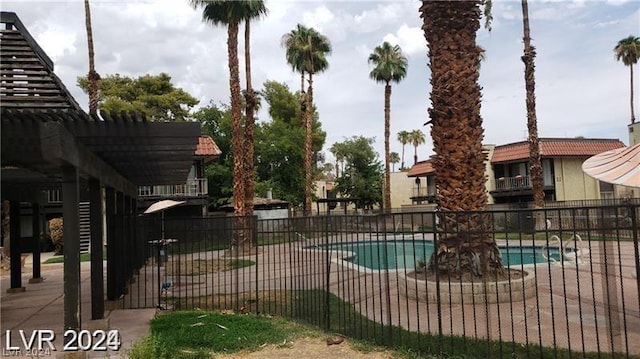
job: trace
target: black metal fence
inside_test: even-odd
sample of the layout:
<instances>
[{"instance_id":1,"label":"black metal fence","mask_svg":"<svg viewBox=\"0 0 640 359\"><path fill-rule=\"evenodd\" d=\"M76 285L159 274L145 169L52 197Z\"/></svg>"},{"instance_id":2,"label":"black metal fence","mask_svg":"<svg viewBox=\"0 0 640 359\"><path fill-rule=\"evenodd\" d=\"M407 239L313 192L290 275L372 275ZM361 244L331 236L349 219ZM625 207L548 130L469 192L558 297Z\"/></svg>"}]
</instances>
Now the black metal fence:
<instances>
[{"instance_id":1,"label":"black metal fence","mask_svg":"<svg viewBox=\"0 0 640 359\"><path fill-rule=\"evenodd\" d=\"M385 215L343 215L244 221L231 217L165 219L165 238L176 240L150 243L151 257L129 286L122 303L125 308L156 307L164 310L223 309L285 316L313 324L330 331L425 353L442 353L472 357L631 357L640 355L640 258L638 252L639 205L629 205L531 210L489 211L482 214L490 223L478 234L496 241L506 268L504 278L469 282L465 279L421 270L440 243L437 213L396 213ZM151 241L161 239L161 222L153 218L138 218L138 234Z\"/></svg>"}]
</instances>

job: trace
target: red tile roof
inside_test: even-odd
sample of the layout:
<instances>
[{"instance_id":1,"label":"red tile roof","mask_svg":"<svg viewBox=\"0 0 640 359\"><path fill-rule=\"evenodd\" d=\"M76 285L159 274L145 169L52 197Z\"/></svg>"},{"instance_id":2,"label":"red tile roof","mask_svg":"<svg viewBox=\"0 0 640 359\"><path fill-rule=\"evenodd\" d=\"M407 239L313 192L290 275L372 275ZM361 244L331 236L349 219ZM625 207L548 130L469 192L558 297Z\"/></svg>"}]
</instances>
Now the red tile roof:
<instances>
[{"instance_id":1,"label":"red tile roof","mask_svg":"<svg viewBox=\"0 0 640 359\"><path fill-rule=\"evenodd\" d=\"M540 138L540 147L541 157L587 156L592 156L607 151L619 148L626 147L620 140L612 139L580 139L574 138L570 139L560 138ZM492 164L516 161L527 160L529 157L528 141L524 141L505 145L496 146L491 160Z\"/></svg>"},{"instance_id":2,"label":"red tile roof","mask_svg":"<svg viewBox=\"0 0 640 359\"><path fill-rule=\"evenodd\" d=\"M220 155L221 151L210 136L199 136L199 142L196 148L195 155L205 157L216 157Z\"/></svg>"},{"instance_id":3,"label":"red tile roof","mask_svg":"<svg viewBox=\"0 0 640 359\"><path fill-rule=\"evenodd\" d=\"M425 160L427 161L421 161L413 165L406 175L409 177L414 177L423 176L431 174L435 174L435 170L430 160Z\"/></svg>"}]
</instances>

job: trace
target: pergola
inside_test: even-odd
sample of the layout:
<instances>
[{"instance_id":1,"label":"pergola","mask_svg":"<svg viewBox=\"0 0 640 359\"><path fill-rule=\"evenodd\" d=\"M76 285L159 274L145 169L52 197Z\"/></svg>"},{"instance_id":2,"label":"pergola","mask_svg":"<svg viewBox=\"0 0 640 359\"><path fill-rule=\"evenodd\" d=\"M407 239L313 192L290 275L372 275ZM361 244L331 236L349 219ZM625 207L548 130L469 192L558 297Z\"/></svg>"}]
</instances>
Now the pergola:
<instances>
[{"instance_id":1,"label":"pergola","mask_svg":"<svg viewBox=\"0 0 640 359\"><path fill-rule=\"evenodd\" d=\"M0 69L1 169L2 199L10 201L11 272L11 292L22 292L20 260L20 202L30 202L32 207L33 239L37 243L41 229L37 220L40 206L46 201L45 190L61 189L64 227L64 329L79 329L80 241L79 205L81 199L90 203L92 319L102 319L104 314L103 235L107 243L107 300L115 300L126 292L127 281L146 261L146 238L137 238L135 227L137 191L139 185L183 184L188 176L200 133L200 123L169 123L150 122L143 116L121 113L101 113L100 117L91 117L83 111L53 71L53 63L27 31L15 13L1 12L1 21L4 25L0 33ZM39 247L35 244L33 282L41 281L39 263ZM103 221L106 217L106 230L103 234Z\"/></svg>"}]
</instances>

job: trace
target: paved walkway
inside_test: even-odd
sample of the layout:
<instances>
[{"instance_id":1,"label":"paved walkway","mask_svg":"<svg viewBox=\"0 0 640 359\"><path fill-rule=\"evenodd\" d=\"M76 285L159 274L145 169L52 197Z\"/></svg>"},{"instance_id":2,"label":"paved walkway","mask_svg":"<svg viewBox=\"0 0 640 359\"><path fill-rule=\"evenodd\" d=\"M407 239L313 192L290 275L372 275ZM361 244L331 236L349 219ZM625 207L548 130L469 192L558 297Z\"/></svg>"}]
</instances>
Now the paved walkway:
<instances>
[{"instance_id":1,"label":"paved walkway","mask_svg":"<svg viewBox=\"0 0 640 359\"><path fill-rule=\"evenodd\" d=\"M55 336L54 345L57 351L43 351L44 354L51 354L51 356L63 356L63 306L64 302L63 287L63 264L46 264L42 264L41 272L44 282L31 284L29 280L32 276L32 258L30 255L26 260L22 273L22 285L26 288L25 292L13 293L5 293L10 286L10 277L8 271L2 271L0 278L0 323L2 338L0 345L0 356L15 356L16 352L12 351L7 348L6 330L11 332L11 347L24 347L19 333L21 329L28 340L33 330L40 329L54 330ZM103 329L117 330L120 336L121 346L120 351L99 352L88 352L87 357L94 358L124 358L134 342L148 334L150 321L156 313L155 309L106 310L104 321L91 321L90 270L90 262L81 262L81 317L82 329L93 330ZM52 253L43 253L41 260L44 263L47 259L52 257ZM24 349L21 354L24 358L29 354Z\"/></svg>"}]
</instances>

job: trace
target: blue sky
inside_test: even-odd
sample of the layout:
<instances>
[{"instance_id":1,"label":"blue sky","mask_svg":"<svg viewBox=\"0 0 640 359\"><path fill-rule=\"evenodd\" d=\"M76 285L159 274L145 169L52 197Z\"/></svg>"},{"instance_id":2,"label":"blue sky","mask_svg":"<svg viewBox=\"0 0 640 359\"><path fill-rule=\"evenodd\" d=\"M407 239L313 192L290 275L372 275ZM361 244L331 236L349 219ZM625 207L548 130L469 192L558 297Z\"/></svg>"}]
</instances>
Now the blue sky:
<instances>
[{"instance_id":1,"label":"blue sky","mask_svg":"<svg viewBox=\"0 0 640 359\"><path fill-rule=\"evenodd\" d=\"M420 29L419 2L415 0L391 1L267 1L269 15L253 25L252 50L253 84L258 88L266 80L285 82L295 91L299 86L299 76L288 68L280 42L282 35L300 23L314 27L332 40L333 50L328 71L315 77L314 95L327 140L325 148L354 134L376 138L375 149L383 153L383 86L369 79L370 67L366 61L373 48L386 40L400 45L409 59L408 78L393 87L391 106L392 151L402 152L394 134L402 130L422 129L427 136L427 144L419 148L419 159L425 159L432 153L428 127L421 126L427 120L430 86L426 43ZM640 36L640 2L633 0L587 1L551 1L529 0L532 43L537 48L536 69L538 128L541 137L560 137L617 138L628 144L627 126L630 122L629 103L629 68L614 60L613 49L618 40L630 35ZM171 0L144 1L92 0L92 11L97 71L103 75L115 73L131 76L169 72L175 83L201 100L201 104L229 102L228 75L226 52L226 30L202 24L200 12L188 6L187 1ZM502 144L524 140L526 136L526 118L522 50L522 17L520 1L494 1L494 19L492 32L482 29L478 35L478 43L487 50L481 70L483 93L482 113L485 131L485 143ZM57 1L30 0L14 1L8 0L1 3L2 11L15 11L35 38L55 62L56 72L79 102L86 108L87 98L75 85L76 77L88 71L83 2L79 0ZM640 118L640 77L636 71L636 117ZM259 114L261 120L269 120L264 108ZM410 162L412 149L408 147L405 162Z\"/></svg>"}]
</instances>

